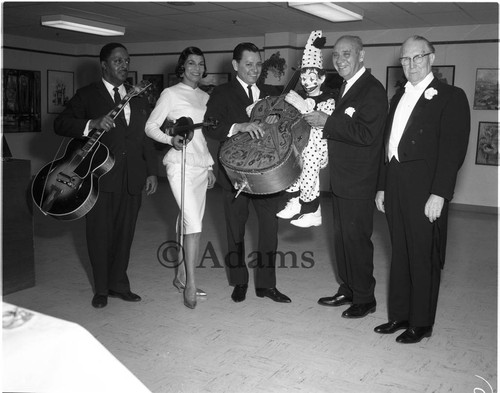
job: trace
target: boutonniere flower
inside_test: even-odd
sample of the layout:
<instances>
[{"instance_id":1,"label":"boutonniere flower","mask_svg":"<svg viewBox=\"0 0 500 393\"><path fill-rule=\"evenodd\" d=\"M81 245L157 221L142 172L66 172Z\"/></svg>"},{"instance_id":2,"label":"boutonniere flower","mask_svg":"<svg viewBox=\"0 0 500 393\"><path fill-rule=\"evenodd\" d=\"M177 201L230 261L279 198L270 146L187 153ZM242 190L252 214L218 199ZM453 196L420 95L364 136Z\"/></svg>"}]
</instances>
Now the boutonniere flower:
<instances>
[{"instance_id":1,"label":"boutonniere flower","mask_svg":"<svg viewBox=\"0 0 500 393\"><path fill-rule=\"evenodd\" d=\"M356 110L352 107L348 107L345 111L345 115L346 114L352 118L353 115Z\"/></svg>"},{"instance_id":2,"label":"boutonniere flower","mask_svg":"<svg viewBox=\"0 0 500 393\"><path fill-rule=\"evenodd\" d=\"M431 100L434 96L438 94L438 91L436 89L432 88L429 88L425 90L424 95L427 100Z\"/></svg>"}]
</instances>

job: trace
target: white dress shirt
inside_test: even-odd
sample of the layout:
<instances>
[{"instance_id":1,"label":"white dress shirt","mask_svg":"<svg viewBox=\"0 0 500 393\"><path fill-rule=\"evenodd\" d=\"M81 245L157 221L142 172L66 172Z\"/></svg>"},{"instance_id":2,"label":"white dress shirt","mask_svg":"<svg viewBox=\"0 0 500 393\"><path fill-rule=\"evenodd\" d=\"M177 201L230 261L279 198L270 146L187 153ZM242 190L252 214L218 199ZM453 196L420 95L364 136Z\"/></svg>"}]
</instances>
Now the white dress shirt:
<instances>
[{"instance_id":1,"label":"white dress shirt","mask_svg":"<svg viewBox=\"0 0 500 393\"><path fill-rule=\"evenodd\" d=\"M253 100L254 103L259 100L260 93L260 89L255 85L257 84L253 84L251 87L252 92ZM248 88L247 90L248 83L246 83L238 76L235 77L242 86L247 95L248 95ZM230 129L228 134L228 138L234 135L233 129L234 131L235 124L233 124Z\"/></svg>"},{"instance_id":2,"label":"white dress shirt","mask_svg":"<svg viewBox=\"0 0 500 393\"><path fill-rule=\"evenodd\" d=\"M104 79L102 79L102 80L112 99L114 102L114 88L115 86L108 82ZM124 107L122 111L123 111L127 124L127 125L130 124L130 115L131 111L129 103L127 103ZM118 91L120 95L121 99L122 99L126 96L127 92L123 84L118 87ZM90 120L86 123L86 127L84 131L84 136L88 136L91 130L89 126L90 124Z\"/></svg>"},{"instance_id":3,"label":"white dress shirt","mask_svg":"<svg viewBox=\"0 0 500 393\"><path fill-rule=\"evenodd\" d=\"M388 146L388 156L389 162L394 156L399 162L398 147L409 118L422 94L432 81L434 77L431 71L424 79L415 86L414 86L409 82L406 83L405 88L405 92L399 102L394 115Z\"/></svg>"},{"instance_id":4,"label":"white dress shirt","mask_svg":"<svg viewBox=\"0 0 500 393\"><path fill-rule=\"evenodd\" d=\"M355 75L348 80L345 81L346 83L344 91L342 95L342 98L352 86L363 74L366 70L367 69L363 66Z\"/></svg>"}]
</instances>

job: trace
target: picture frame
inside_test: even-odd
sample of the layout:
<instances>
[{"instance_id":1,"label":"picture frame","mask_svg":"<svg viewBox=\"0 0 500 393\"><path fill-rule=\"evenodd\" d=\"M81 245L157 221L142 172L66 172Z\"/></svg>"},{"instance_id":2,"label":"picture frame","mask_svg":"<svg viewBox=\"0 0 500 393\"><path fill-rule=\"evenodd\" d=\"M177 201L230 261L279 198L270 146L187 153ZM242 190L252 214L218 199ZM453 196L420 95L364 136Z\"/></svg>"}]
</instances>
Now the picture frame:
<instances>
[{"instance_id":1,"label":"picture frame","mask_svg":"<svg viewBox=\"0 0 500 393\"><path fill-rule=\"evenodd\" d=\"M128 75L126 79L126 82L131 85L135 86L137 83L137 71L128 71Z\"/></svg>"},{"instance_id":2,"label":"picture frame","mask_svg":"<svg viewBox=\"0 0 500 393\"><path fill-rule=\"evenodd\" d=\"M483 165L498 166L498 134L499 122L479 122L478 129L478 134L476 154L476 165Z\"/></svg>"},{"instance_id":3,"label":"picture frame","mask_svg":"<svg viewBox=\"0 0 500 393\"><path fill-rule=\"evenodd\" d=\"M231 79L231 73L208 73L206 77L201 80L199 87L210 95L216 85L217 86L229 82Z\"/></svg>"},{"instance_id":4,"label":"picture frame","mask_svg":"<svg viewBox=\"0 0 500 393\"><path fill-rule=\"evenodd\" d=\"M52 114L57 114L63 111L68 101L70 100L74 93L74 72L65 71L47 70L47 113Z\"/></svg>"},{"instance_id":5,"label":"picture frame","mask_svg":"<svg viewBox=\"0 0 500 393\"><path fill-rule=\"evenodd\" d=\"M399 89L403 89L407 81L402 66L387 66L386 83L386 88L388 99L391 100L396 93L397 93ZM455 65L432 65L432 71L435 77L441 81L447 84L454 85Z\"/></svg>"},{"instance_id":6,"label":"picture frame","mask_svg":"<svg viewBox=\"0 0 500 393\"><path fill-rule=\"evenodd\" d=\"M154 108L159 97L164 88L163 74L143 74L143 80L146 80L152 83L151 87L147 91L147 97L151 108Z\"/></svg>"},{"instance_id":7,"label":"picture frame","mask_svg":"<svg viewBox=\"0 0 500 393\"><path fill-rule=\"evenodd\" d=\"M434 75L434 77L438 79L442 82L454 86L455 66L453 65L433 65L432 67L432 71Z\"/></svg>"},{"instance_id":8,"label":"picture frame","mask_svg":"<svg viewBox=\"0 0 500 393\"><path fill-rule=\"evenodd\" d=\"M205 78L201 79L199 87L210 95L214 87L228 82L231 80L231 73L208 73ZM173 86L182 80L172 73L167 74L167 87Z\"/></svg>"},{"instance_id":9,"label":"picture frame","mask_svg":"<svg viewBox=\"0 0 500 393\"><path fill-rule=\"evenodd\" d=\"M497 68L478 68L476 71L476 75L474 96L473 109L476 110L499 110L498 101L498 83L499 81Z\"/></svg>"},{"instance_id":10,"label":"picture frame","mask_svg":"<svg viewBox=\"0 0 500 393\"><path fill-rule=\"evenodd\" d=\"M180 82L181 81L180 77L179 79L175 73L168 73L167 76L167 87L170 87Z\"/></svg>"},{"instance_id":11,"label":"picture frame","mask_svg":"<svg viewBox=\"0 0 500 393\"><path fill-rule=\"evenodd\" d=\"M3 96L2 127L4 133L41 132L41 71L10 69L3 69L3 81L2 88Z\"/></svg>"}]
</instances>

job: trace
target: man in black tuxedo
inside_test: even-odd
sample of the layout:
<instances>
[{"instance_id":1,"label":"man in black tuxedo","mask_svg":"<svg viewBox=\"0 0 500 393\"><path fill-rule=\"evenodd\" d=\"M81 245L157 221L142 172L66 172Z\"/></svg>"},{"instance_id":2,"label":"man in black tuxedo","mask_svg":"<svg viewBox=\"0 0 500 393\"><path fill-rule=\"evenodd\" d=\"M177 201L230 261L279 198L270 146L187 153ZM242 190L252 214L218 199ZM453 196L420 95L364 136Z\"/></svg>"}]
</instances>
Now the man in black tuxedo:
<instances>
[{"instance_id":1,"label":"man in black tuxedo","mask_svg":"<svg viewBox=\"0 0 500 393\"><path fill-rule=\"evenodd\" d=\"M458 171L466 155L470 129L470 111L468 101L463 90L440 81L432 74L432 65L435 59L435 48L426 38L414 36L406 40L401 47L400 58L404 73L408 81L404 88L392 98L386 130L386 149L380 171L376 203L378 210L385 212L391 236L392 248L388 308L389 322L376 327L375 331L382 334L390 334L402 329L407 329L395 339L401 343L416 343L431 335L435 318L440 281L440 272L444 264L447 233L448 203L452 199Z\"/></svg>"},{"instance_id":2,"label":"man in black tuxedo","mask_svg":"<svg viewBox=\"0 0 500 393\"><path fill-rule=\"evenodd\" d=\"M219 161L220 174L217 179L223 189L223 199L227 234L228 252L225 258L225 264L228 271L229 284L234 287L231 297L236 303L245 300L249 279L249 275L245 260L245 227L249 214L249 204L251 201L257 213L258 223L258 256L255 268L255 287L257 297L267 297L277 302L290 303L290 299L276 289L276 277L275 266L278 237L278 219L275 214L279 211L280 194L259 196L242 193L236 198L236 191ZM255 86L262 69L262 63L258 47L251 43L240 43L233 51L232 65L237 74L236 78L228 83L215 88L207 104L206 118L215 118L219 122L215 128L205 131L205 136L223 142L231 136L241 132L248 132L252 138L261 138L265 134L258 122L251 122L245 109L254 102L271 94L268 86Z\"/></svg>"},{"instance_id":3,"label":"man in black tuxedo","mask_svg":"<svg viewBox=\"0 0 500 393\"><path fill-rule=\"evenodd\" d=\"M321 298L317 303L327 306L339 306L353 303L341 316L345 318L361 318L376 310L376 302L374 294L375 282L373 275L373 245L371 239L373 229L374 199L376 194L377 172L382 150L383 134L388 108L386 91L380 82L367 71L363 64L365 55L361 38L354 36L343 36L336 41L333 51L333 63L345 83L336 102L336 107L331 115L316 111L304 116L311 126L323 128L323 136L328 142L331 187L333 195L334 235L335 253L339 276L342 282L338 291L334 296Z\"/></svg>"},{"instance_id":4,"label":"man in black tuxedo","mask_svg":"<svg viewBox=\"0 0 500 393\"><path fill-rule=\"evenodd\" d=\"M124 84L127 77L130 59L126 48L120 43L111 43L104 46L100 51L101 80L78 90L65 109L56 119L54 125L56 134L77 138L88 135L94 130L105 130L99 141L109 149L115 160L113 168L101 177L99 183L99 194L95 205L86 215L86 233L88 250L93 273L95 294L91 304L96 308L101 308L107 305L108 296L117 297L127 301L140 301L141 297L131 291L127 271L131 247L144 187L148 195L153 194L157 187L157 159L152 140L145 135L144 129L149 113L148 101L143 97L133 97L114 121L109 114L127 94Z\"/></svg>"}]
</instances>

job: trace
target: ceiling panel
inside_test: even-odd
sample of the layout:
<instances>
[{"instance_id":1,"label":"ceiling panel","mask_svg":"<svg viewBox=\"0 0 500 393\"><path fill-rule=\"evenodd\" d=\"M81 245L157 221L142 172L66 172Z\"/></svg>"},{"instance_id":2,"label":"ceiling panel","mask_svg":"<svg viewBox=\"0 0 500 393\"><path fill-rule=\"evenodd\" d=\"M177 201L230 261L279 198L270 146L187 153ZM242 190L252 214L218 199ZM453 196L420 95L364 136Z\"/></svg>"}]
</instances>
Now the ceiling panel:
<instances>
[{"instance_id":1,"label":"ceiling panel","mask_svg":"<svg viewBox=\"0 0 500 393\"><path fill-rule=\"evenodd\" d=\"M72 43L102 44L108 42L110 38L49 28L40 26L41 15L63 14L126 26L126 36L119 39L125 43L152 41L190 40L231 37L263 36L267 33L280 32L292 32L303 34L315 29L320 29L331 32L339 32L420 27L489 24L498 24L498 4L494 2L490 3L412 2L359 2L343 3L346 7L353 6L363 9L365 19L356 22L332 23L288 7L288 2L132 2L126 1L118 2L109 1L105 2L2 2L3 33L13 35Z\"/></svg>"}]
</instances>

